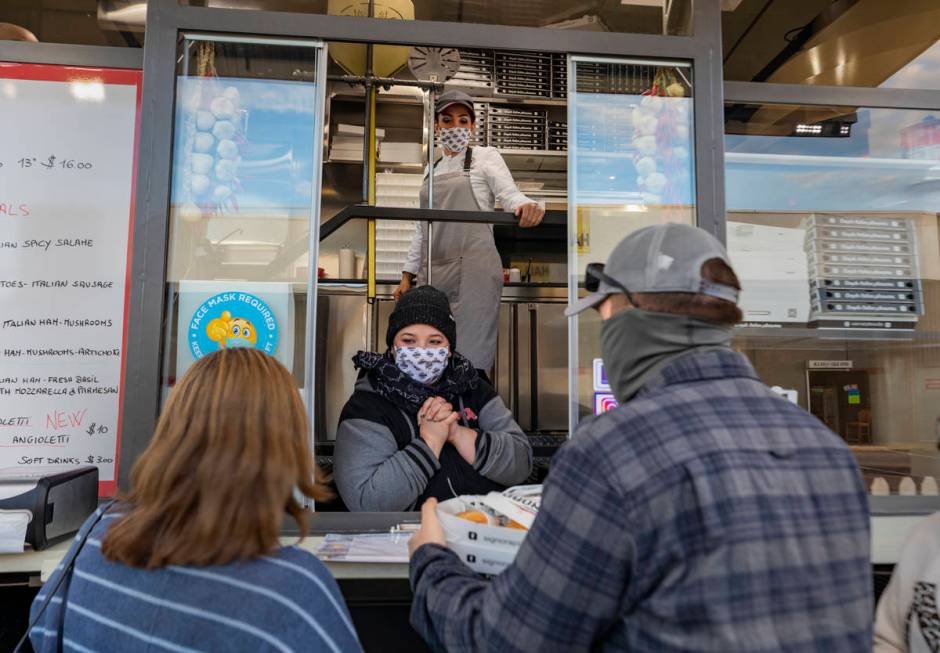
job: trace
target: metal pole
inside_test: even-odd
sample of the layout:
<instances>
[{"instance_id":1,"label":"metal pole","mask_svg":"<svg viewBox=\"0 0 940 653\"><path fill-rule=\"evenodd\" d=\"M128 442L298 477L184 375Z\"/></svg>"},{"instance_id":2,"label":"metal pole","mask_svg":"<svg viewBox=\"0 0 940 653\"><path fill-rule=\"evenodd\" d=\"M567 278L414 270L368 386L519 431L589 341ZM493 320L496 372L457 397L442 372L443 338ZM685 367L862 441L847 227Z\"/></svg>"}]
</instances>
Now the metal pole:
<instances>
[{"instance_id":1,"label":"metal pole","mask_svg":"<svg viewBox=\"0 0 940 653\"><path fill-rule=\"evenodd\" d=\"M373 46L370 42L366 47L366 69L363 82L365 90L363 140L363 163L362 192L363 200L370 205L375 205L374 179L375 175L375 113L376 109L375 94L376 89L373 79ZM376 297L375 272L376 268L376 220L371 218L367 220L367 297L366 329L370 350L374 350L375 344L373 334L376 330L376 313L375 309ZM369 15L373 15L374 3L370 0L369 7Z\"/></svg>"},{"instance_id":2,"label":"metal pole","mask_svg":"<svg viewBox=\"0 0 940 653\"><path fill-rule=\"evenodd\" d=\"M518 304L514 302L510 304L510 321L509 332L510 334L508 351L509 381L509 407L515 421L518 423L519 419L518 410L519 396L518 345Z\"/></svg>"},{"instance_id":3,"label":"metal pole","mask_svg":"<svg viewBox=\"0 0 940 653\"><path fill-rule=\"evenodd\" d=\"M183 50L183 66L182 68L183 72L181 76L190 76L190 41L184 39L182 48Z\"/></svg>"},{"instance_id":4,"label":"metal pole","mask_svg":"<svg viewBox=\"0 0 940 653\"><path fill-rule=\"evenodd\" d=\"M308 265L305 344L306 361L304 367L304 386L303 395L305 399L310 431L309 436L311 449L315 451L317 429L323 426L317 418L315 386L317 386L316 363L326 353L317 351L316 328L318 321L317 307L318 287L318 271L320 224L320 198L322 187L322 175L324 148L323 142L326 94L326 76L328 57L327 47L324 42L316 51L316 109L314 124L312 199L308 248ZM304 497L304 504L315 510L315 503L312 498Z\"/></svg>"},{"instance_id":5,"label":"metal pole","mask_svg":"<svg viewBox=\"0 0 940 653\"><path fill-rule=\"evenodd\" d=\"M534 303L528 303L530 335L529 339L530 389L530 430L536 433L539 429L539 396L538 365L539 332L538 317L538 305Z\"/></svg>"},{"instance_id":6,"label":"metal pole","mask_svg":"<svg viewBox=\"0 0 940 653\"><path fill-rule=\"evenodd\" d=\"M374 129L373 119L374 119L372 102L371 101L373 87L372 74L372 65L373 47L371 43L366 45L366 75L363 82L365 88L363 146L362 196L364 201L368 203L369 196L370 178L369 174L370 170L369 163L371 157L370 150L370 145L373 141L371 135Z\"/></svg>"},{"instance_id":7,"label":"metal pole","mask_svg":"<svg viewBox=\"0 0 940 653\"><path fill-rule=\"evenodd\" d=\"M435 93L433 88L428 90L425 112L428 134L428 208L434 209L434 170L435 136L434 128L435 116L434 108L435 102ZM427 225L426 275L426 283L432 286L432 274L431 269L433 242L433 222L429 221Z\"/></svg>"}]
</instances>

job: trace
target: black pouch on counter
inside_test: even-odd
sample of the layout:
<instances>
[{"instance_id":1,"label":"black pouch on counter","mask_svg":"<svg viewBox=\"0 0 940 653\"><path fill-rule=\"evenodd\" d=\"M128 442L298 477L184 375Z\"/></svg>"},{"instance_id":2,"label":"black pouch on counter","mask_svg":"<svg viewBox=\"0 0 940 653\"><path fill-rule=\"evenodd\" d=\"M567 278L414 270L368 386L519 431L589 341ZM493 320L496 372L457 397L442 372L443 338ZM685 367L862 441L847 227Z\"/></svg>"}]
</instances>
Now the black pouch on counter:
<instances>
[{"instance_id":1,"label":"black pouch on counter","mask_svg":"<svg viewBox=\"0 0 940 653\"><path fill-rule=\"evenodd\" d=\"M98 483L99 475L97 466L63 467L9 468L0 471L0 510L28 510L33 515L27 528L26 541L36 550L42 550L76 533L84 522L98 508Z\"/></svg>"}]
</instances>

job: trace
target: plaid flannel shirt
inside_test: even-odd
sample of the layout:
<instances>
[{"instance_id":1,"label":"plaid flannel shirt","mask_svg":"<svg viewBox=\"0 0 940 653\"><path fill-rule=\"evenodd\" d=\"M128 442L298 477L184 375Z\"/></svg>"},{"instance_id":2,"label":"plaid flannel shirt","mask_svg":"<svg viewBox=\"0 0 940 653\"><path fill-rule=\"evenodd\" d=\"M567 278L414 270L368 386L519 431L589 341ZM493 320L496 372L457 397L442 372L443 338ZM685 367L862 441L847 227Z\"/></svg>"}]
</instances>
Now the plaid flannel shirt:
<instances>
[{"instance_id":1,"label":"plaid flannel shirt","mask_svg":"<svg viewBox=\"0 0 940 653\"><path fill-rule=\"evenodd\" d=\"M510 652L575 651L786 651L857 652L871 649L872 593L867 496L854 457L844 443L810 414L772 393L758 378L745 356L726 350L685 355L669 365L630 402L585 423L553 461L538 516L513 565L490 581L473 573L450 550L433 544L421 547L410 562L414 594L411 622L435 650Z\"/></svg>"}]
</instances>

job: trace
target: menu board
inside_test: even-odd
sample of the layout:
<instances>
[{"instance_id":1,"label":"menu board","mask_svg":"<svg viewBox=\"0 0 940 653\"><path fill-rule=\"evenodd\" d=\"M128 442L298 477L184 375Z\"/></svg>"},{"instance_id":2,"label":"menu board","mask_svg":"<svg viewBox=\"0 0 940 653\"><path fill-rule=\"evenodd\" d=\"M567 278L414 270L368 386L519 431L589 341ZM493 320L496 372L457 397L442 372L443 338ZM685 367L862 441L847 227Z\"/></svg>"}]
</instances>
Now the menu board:
<instances>
[{"instance_id":1,"label":"menu board","mask_svg":"<svg viewBox=\"0 0 940 653\"><path fill-rule=\"evenodd\" d=\"M96 464L100 469L99 495L112 495L116 488L125 335L141 83L141 71L0 63L0 467Z\"/></svg>"}]
</instances>

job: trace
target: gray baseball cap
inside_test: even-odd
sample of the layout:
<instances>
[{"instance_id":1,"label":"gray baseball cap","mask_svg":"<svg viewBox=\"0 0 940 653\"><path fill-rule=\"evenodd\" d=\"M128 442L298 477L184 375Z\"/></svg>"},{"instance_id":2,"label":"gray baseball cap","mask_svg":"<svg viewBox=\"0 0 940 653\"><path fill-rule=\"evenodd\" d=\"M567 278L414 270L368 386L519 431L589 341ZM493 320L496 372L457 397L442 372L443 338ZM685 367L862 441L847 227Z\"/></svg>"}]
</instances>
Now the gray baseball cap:
<instances>
[{"instance_id":1,"label":"gray baseball cap","mask_svg":"<svg viewBox=\"0 0 940 653\"><path fill-rule=\"evenodd\" d=\"M436 100L435 105L435 115L439 114L446 108L455 104L461 105L465 107L469 110L472 119L475 121L475 112L472 98L465 92L454 90L443 92Z\"/></svg>"},{"instance_id":2,"label":"gray baseball cap","mask_svg":"<svg viewBox=\"0 0 940 653\"><path fill-rule=\"evenodd\" d=\"M610 294L628 291L632 293L671 293L676 292L702 294L737 303L739 291L733 287L705 280L701 275L701 268L706 261L716 258L731 266L725 247L714 236L699 228L681 224L661 224L643 228L634 232L622 240L611 253L600 275L597 290L569 306L565 314L571 316L598 305Z\"/></svg>"}]
</instances>

